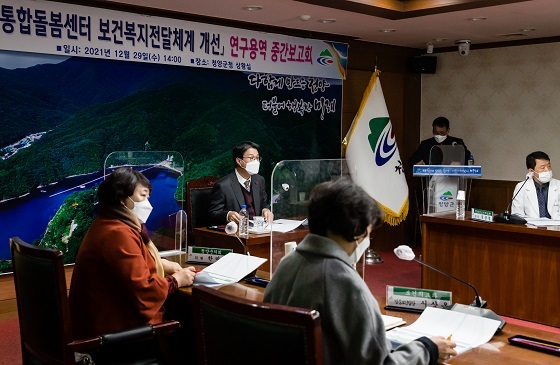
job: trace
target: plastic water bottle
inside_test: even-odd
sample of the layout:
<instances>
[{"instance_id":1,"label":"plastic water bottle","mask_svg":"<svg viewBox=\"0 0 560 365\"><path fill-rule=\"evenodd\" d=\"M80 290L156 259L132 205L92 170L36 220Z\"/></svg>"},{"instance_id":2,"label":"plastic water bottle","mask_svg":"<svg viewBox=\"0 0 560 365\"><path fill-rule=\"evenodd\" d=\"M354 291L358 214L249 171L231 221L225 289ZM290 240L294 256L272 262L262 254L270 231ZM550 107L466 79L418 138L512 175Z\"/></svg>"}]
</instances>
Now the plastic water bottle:
<instances>
[{"instance_id":1,"label":"plastic water bottle","mask_svg":"<svg viewBox=\"0 0 560 365\"><path fill-rule=\"evenodd\" d=\"M474 158L472 154L471 154L468 159L468 165L474 165Z\"/></svg>"},{"instance_id":2,"label":"plastic water bottle","mask_svg":"<svg viewBox=\"0 0 560 365\"><path fill-rule=\"evenodd\" d=\"M456 219L459 220L464 220L465 218L465 191L461 190L459 190L457 194L456 203Z\"/></svg>"},{"instance_id":3,"label":"plastic water bottle","mask_svg":"<svg viewBox=\"0 0 560 365\"><path fill-rule=\"evenodd\" d=\"M249 215L245 205L242 205L239 213L240 217L239 226L239 236L244 238L248 238L249 222Z\"/></svg>"}]
</instances>

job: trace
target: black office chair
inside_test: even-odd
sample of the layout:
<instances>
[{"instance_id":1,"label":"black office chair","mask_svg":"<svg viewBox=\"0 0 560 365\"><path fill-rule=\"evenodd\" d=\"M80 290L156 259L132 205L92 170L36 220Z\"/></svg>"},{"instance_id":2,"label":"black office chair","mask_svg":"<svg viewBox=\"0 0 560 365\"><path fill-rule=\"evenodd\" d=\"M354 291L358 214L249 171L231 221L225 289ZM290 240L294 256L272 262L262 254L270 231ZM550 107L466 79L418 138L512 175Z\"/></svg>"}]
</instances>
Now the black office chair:
<instances>
[{"instance_id":1,"label":"black office chair","mask_svg":"<svg viewBox=\"0 0 560 365\"><path fill-rule=\"evenodd\" d=\"M218 178L211 176L208 176L188 181L186 187L187 215L187 243L192 244L194 243L193 229L199 227L204 227L210 225L208 213L210 202L210 197L214 183L218 181Z\"/></svg>"},{"instance_id":2,"label":"black office chair","mask_svg":"<svg viewBox=\"0 0 560 365\"><path fill-rule=\"evenodd\" d=\"M22 356L23 364L64 365L76 364L76 353L89 352L110 348L117 348L140 341L155 341L156 336L165 335L180 327L180 323L176 321L169 321L154 325L148 325L126 331L82 339L73 339L71 332L71 324L62 251L39 247L25 243L18 236L10 239L14 280L20 328ZM147 358L130 358L121 364L161 364L160 360L153 357ZM97 364L103 363L96 360Z\"/></svg>"},{"instance_id":3,"label":"black office chair","mask_svg":"<svg viewBox=\"0 0 560 365\"><path fill-rule=\"evenodd\" d=\"M240 361L245 364L323 364L323 356L321 327L319 313L314 310L252 301L227 294L211 288L199 286L192 289L195 330L197 334L197 344L199 364L225 364Z\"/></svg>"}]
</instances>

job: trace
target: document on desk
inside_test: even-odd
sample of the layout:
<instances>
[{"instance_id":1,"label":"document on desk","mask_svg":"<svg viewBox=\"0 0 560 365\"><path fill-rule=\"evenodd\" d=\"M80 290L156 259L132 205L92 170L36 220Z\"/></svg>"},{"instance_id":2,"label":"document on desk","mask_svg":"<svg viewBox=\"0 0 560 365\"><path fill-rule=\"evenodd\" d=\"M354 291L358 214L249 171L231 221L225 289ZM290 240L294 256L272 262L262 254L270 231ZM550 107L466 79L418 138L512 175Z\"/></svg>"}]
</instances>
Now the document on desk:
<instances>
[{"instance_id":1,"label":"document on desk","mask_svg":"<svg viewBox=\"0 0 560 365\"><path fill-rule=\"evenodd\" d=\"M545 218L524 218L527 222L527 224L539 227L550 226L560 226L560 220L557 220Z\"/></svg>"},{"instance_id":2,"label":"document on desk","mask_svg":"<svg viewBox=\"0 0 560 365\"><path fill-rule=\"evenodd\" d=\"M307 220L296 220L282 219L278 219L273 221L272 226L272 231L283 233L285 233L291 231L295 229L304 223Z\"/></svg>"},{"instance_id":3,"label":"document on desk","mask_svg":"<svg viewBox=\"0 0 560 365\"><path fill-rule=\"evenodd\" d=\"M216 262L196 274L194 284L209 286L216 286L233 283L237 282L263 264L268 259L235 253L228 253Z\"/></svg>"},{"instance_id":4,"label":"document on desk","mask_svg":"<svg viewBox=\"0 0 560 365\"><path fill-rule=\"evenodd\" d=\"M488 342L496 332L500 322L492 319L476 316L470 314L438 308L427 307L416 321L412 324L408 326L395 328L386 333L387 337L392 343L394 347L410 342L422 336L430 337L435 336L450 337L457 345L456 350L458 354Z\"/></svg>"},{"instance_id":5,"label":"document on desk","mask_svg":"<svg viewBox=\"0 0 560 365\"><path fill-rule=\"evenodd\" d=\"M393 316L385 315L381 314L382 318L384 322L385 328L386 331L399 326L406 324L406 322L402 318Z\"/></svg>"}]
</instances>

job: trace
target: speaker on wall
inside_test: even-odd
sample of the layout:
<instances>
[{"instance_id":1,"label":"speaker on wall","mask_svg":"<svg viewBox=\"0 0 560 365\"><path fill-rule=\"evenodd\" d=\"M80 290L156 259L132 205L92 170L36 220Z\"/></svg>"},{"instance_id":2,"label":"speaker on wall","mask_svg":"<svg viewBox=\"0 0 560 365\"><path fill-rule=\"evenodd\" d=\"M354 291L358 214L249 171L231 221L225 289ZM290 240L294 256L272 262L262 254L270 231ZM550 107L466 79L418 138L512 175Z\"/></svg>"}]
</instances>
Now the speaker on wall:
<instances>
[{"instance_id":1,"label":"speaker on wall","mask_svg":"<svg viewBox=\"0 0 560 365\"><path fill-rule=\"evenodd\" d=\"M431 56L423 55L421 56L414 56L408 59L409 71L413 73L422 73L435 74L436 70L437 62L437 56Z\"/></svg>"}]
</instances>

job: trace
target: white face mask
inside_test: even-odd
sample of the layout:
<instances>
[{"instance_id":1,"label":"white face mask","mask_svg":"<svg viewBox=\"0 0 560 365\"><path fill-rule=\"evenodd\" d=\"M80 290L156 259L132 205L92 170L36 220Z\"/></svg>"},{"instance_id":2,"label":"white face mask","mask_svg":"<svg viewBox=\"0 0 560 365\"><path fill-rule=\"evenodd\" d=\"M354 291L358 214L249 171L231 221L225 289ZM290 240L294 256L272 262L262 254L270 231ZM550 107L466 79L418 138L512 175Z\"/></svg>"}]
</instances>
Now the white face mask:
<instances>
[{"instance_id":1,"label":"white face mask","mask_svg":"<svg viewBox=\"0 0 560 365\"><path fill-rule=\"evenodd\" d=\"M246 164L245 170L251 175L258 174L260 165L260 163L258 160L254 160Z\"/></svg>"},{"instance_id":2,"label":"white face mask","mask_svg":"<svg viewBox=\"0 0 560 365\"><path fill-rule=\"evenodd\" d=\"M447 137L447 135L434 135L434 139L439 143L442 143Z\"/></svg>"},{"instance_id":3,"label":"white face mask","mask_svg":"<svg viewBox=\"0 0 560 365\"><path fill-rule=\"evenodd\" d=\"M553 175L552 171L545 171L547 172L542 172L538 173L538 180L542 182L542 183L546 183L550 182Z\"/></svg>"},{"instance_id":4,"label":"white face mask","mask_svg":"<svg viewBox=\"0 0 560 365\"><path fill-rule=\"evenodd\" d=\"M369 248L370 244L370 240L369 236L366 236L359 245L356 239L356 246L357 246L353 253L350 256L350 258L352 265L355 265L359 260L366 250Z\"/></svg>"},{"instance_id":5,"label":"white face mask","mask_svg":"<svg viewBox=\"0 0 560 365\"><path fill-rule=\"evenodd\" d=\"M147 220L153 208L149 201L147 199L141 202L136 202L129 197L129 199L133 202L134 206L131 210L138 218L142 223L146 223Z\"/></svg>"}]
</instances>

